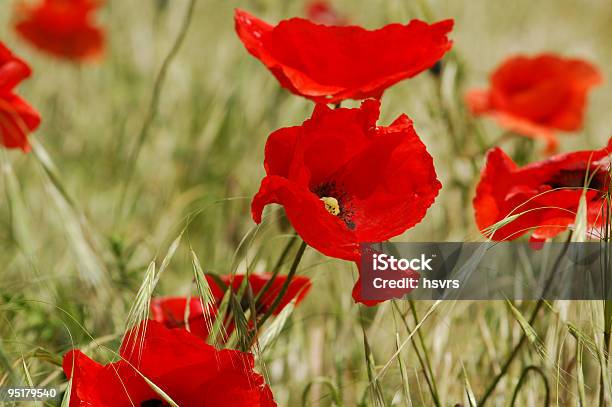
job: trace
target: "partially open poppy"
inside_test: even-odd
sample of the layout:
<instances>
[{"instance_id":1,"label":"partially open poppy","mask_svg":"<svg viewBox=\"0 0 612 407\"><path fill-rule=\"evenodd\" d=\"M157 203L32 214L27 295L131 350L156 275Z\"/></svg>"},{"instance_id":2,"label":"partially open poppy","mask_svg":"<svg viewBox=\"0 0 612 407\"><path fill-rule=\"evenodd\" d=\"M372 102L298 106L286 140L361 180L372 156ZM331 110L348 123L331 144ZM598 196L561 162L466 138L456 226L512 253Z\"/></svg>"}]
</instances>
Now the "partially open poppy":
<instances>
[{"instance_id":1,"label":"partially open poppy","mask_svg":"<svg viewBox=\"0 0 612 407\"><path fill-rule=\"evenodd\" d=\"M0 143L7 148L19 148L25 151L29 151L30 147L28 142L27 135L38 127L41 119L38 113L28 104L21 98L14 93L14 88L23 80L27 78L31 75L31 69L26 63L17 57L0 41Z\"/></svg>"},{"instance_id":2,"label":"partially open poppy","mask_svg":"<svg viewBox=\"0 0 612 407\"><path fill-rule=\"evenodd\" d=\"M548 151L553 152L557 145L555 131L576 131L581 128L589 90L603 81L598 69L586 61L575 59L567 59L551 54L543 54L534 57L516 56L507 60L491 75L489 90L472 90L466 94L466 101L472 112L477 115L485 114L495 118L501 126L509 130L528 137L545 139Z\"/></svg>"},{"instance_id":3,"label":"partially open poppy","mask_svg":"<svg viewBox=\"0 0 612 407\"><path fill-rule=\"evenodd\" d=\"M381 96L385 89L400 81L414 76L434 65L451 48L452 43L447 37L453 26L453 20L446 20L430 25L416 19L406 25L391 24L377 30L370 31L357 26L329 26L319 25L305 19L295 18L282 21L274 27L241 10L236 10L235 19L237 33L247 50L267 67L285 88L296 94L320 103L336 103L345 99L362 99Z\"/></svg>"},{"instance_id":4,"label":"partially open poppy","mask_svg":"<svg viewBox=\"0 0 612 407\"><path fill-rule=\"evenodd\" d=\"M612 138L606 147L599 150L581 151L554 156L542 161L519 167L498 147L489 151L473 203L477 225L484 235L497 241L515 239L526 233L531 233L532 241L541 241L555 236L565 230L574 223L582 194L586 186L587 219L592 233L597 234L596 228L603 220L604 194L608 192L610 177L610 154L612 147ZM492 226L497 224L496 230L491 230Z\"/></svg>"},{"instance_id":5,"label":"partially open poppy","mask_svg":"<svg viewBox=\"0 0 612 407\"><path fill-rule=\"evenodd\" d=\"M104 49L104 34L101 28L95 25L93 21L93 13L99 7L100 2L92 0L41 0L34 4L28 2L20 1L17 6L15 29L20 36L41 50L58 57L76 61L96 60L100 58Z\"/></svg>"},{"instance_id":6,"label":"partially open poppy","mask_svg":"<svg viewBox=\"0 0 612 407\"><path fill-rule=\"evenodd\" d=\"M208 337L211 318L215 316L217 307L221 302L228 287L232 287L233 291L237 294L243 283L244 275L224 275L216 277L207 276L207 280L216 303L204 313L200 298L191 298L189 302L189 310L187 322L192 333L204 339ZM151 306L152 319L162 323L169 328L181 328L186 327L185 321L187 298L183 297L158 297L152 299ZM257 302L257 313L262 315L269 311L287 278L285 275L277 275L275 279L271 281L272 273L258 273L249 275L249 282L254 298L260 297ZM297 304L301 302L307 294L311 286L310 278L295 275L278 305L273 311L273 315L278 315L289 303L295 299ZM244 296L244 302L245 311L251 305ZM265 294L261 294L264 286L269 283Z\"/></svg>"},{"instance_id":7,"label":"partially open poppy","mask_svg":"<svg viewBox=\"0 0 612 407\"><path fill-rule=\"evenodd\" d=\"M323 104L316 105L311 118L299 126L280 129L270 135L266 144L264 165L267 174L252 202L252 216L257 223L261 223L263 208L269 203L283 204L288 218L294 228L306 243L328 256L355 261L359 260L359 243L384 241L405 231L420 222L435 199L441 186L437 179L432 158L414 130L412 121L404 114L387 127L376 126L380 104L377 100L367 100L357 109L342 108L333 110Z\"/></svg>"},{"instance_id":8,"label":"partially open poppy","mask_svg":"<svg viewBox=\"0 0 612 407\"><path fill-rule=\"evenodd\" d=\"M276 406L270 388L265 383L263 377L254 371L254 360L251 354L229 349L218 350L186 331L175 329L171 330L154 321L145 321L128 334L119 352L122 359L117 362L103 365L97 363L78 350L72 350L65 355L63 363L64 372L72 380L70 406L123 407L142 406L165 406L170 405L145 381L144 376L180 406L213 406L228 405L250 407L267 407Z\"/></svg>"}]
</instances>

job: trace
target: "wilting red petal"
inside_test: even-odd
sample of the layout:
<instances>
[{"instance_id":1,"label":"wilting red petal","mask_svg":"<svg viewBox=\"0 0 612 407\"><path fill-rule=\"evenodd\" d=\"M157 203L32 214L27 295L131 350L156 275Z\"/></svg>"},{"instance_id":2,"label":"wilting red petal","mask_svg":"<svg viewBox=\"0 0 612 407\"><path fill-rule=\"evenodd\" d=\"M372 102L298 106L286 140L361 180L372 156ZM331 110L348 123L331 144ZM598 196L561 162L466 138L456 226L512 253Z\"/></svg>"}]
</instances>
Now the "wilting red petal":
<instances>
[{"instance_id":1,"label":"wilting red petal","mask_svg":"<svg viewBox=\"0 0 612 407\"><path fill-rule=\"evenodd\" d=\"M140 373L165 392L173 401L182 406L216 406L220 400L230 400L240 406L265 407L275 406L270 389L265 383L262 376L254 371L253 355L229 349L218 350L186 331L179 329L168 329L154 321L145 321L127 334L119 352L123 360L104 366L100 365L88 358L79 351L71 351L64 358L64 370L67 376L72 378L71 406L89 405L103 407L122 407L148 405L162 405L161 397L152 391Z\"/></svg>"},{"instance_id":2,"label":"wilting red petal","mask_svg":"<svg viewBox=\"0 0 612 407\"><path fill-rule=\"evenodd\" d=\"M241 10L236 10L235 19L237 33L247 50L267 67L285 88L294 93L320 103L336 103L345 99L379 98L385 89L402 80L412 77L434 65L451 48L452 42L446 37L454 25L451 19L430 25L418 20L411 21L408 25L392 24L377 30L369 31L357 26L330 26L318 25L308 20L297 18L281 21L277 26L272 26Z\"/></svg>"},{"instance_id":3,"label":"wilting red petal","mask_svg":"<svg viewBox=\"0 0 612 407\"><path fill-rule=\"evenodd\" d=\"M283 204L288 218L296 231L310 246L329 256L354 261L359 258L359 242L383 241L402 233L420 221L434 201L441 186L436 177L433 161L415 132L412 123L406 116L402 116L388 127L376 126L379 110L379 101L366 100L359 109L331 109L324 105L317 105L311 118L301 126L280 130L272 134L267 142L265 165L268 175L263 181L252 202L253 219L259 224L264 206L271 203ZM334 214L326 208L326 204L336 206Z\"/></svg>"},{"instance_id":4,"label":"wilting red petal","mask_svg":"<svg viewBox=\"0 0 612 407\"><path fill-rule=\"evenodd\" d=\"M587 201L588 221L591 229L598 227L603 219L601 213L604 197L609 185L609 175L611 143L599 150L580 151L556 156L520 168L499 148L492 149L487 155L487 161L482 173L473 203L477 225L486 237L490 235L488 228L502 221L518 215L513 221L498 228L492 236L492 240L508 240L515 239L526 233L532 233L534 240L541 240L553 237L567 229L574 222L587 177L589 181L585 196Z\"/></svg>"},{"instance_id":5,"label":"wilting red petal","mask_svg":"<svg viewBox=\"0 0 612 407\"><path fill-rule=\"evenodd\" d=\"M104 32L92 22L94 11L100 6L99 2L87 0L42 0L35 4L21 1L17 7L15 28L20 36L41 50L58 57L76 61L96 60L100 58L104 49Z\"/></svg>"},{"instance_id":6,"label":"wilting red petal","mask_svg":"<svg viewBox=\"0 0 612 407\"><path fill-rule=\"evenodd\" d=\"M26 152L30 150L30 145L28 141L27 135L35 130L39 126L41 119L38 113L26 102L18 96L11 93L4 94L0 94L0 140L5 147L10 148L19 148Z\"/></svg>"},{"instance_id":7,"label":"wilting red petal","mask_svg":"<svg viewBox=\"0 0 612 407\"><path fill-rule=\"evenodd\" d=\"M587 95L591 88L602 82L602 77L597 68L585 61L577 59L566 59L552 54L543 54L534 57L516 56L507 60L492 74L490 88L486 90L472 90L466 94L466 102L475 115L485 114L495 118L502 127L525 136L546 139L548 152L555 151L557 143L554 136L556 131L578 131L582 126L584 113L586 106Z\"/></svg>"}]
</instances>

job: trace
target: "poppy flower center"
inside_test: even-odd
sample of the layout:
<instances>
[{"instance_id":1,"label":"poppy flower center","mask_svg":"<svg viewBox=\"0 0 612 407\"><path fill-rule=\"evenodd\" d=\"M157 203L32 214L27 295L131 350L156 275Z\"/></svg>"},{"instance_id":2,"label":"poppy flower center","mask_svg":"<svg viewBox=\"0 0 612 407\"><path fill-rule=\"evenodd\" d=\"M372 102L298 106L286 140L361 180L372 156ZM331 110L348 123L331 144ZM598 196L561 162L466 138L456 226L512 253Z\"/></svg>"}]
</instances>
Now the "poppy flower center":
<instances>
[{"instance_id":1,"label":"poppy flower center","mask_svg":"<svg viewBox=\"0 0 612 407\"><path fill-rule=\"evenodd\" d=\"M332 197L321 197L320 200L323 201L326 210L331 214L335 216L339 215L340 212L340 208L339 203L337 199Z\"/></svg>"},{"instance_id":2,"label":"poppy flower center","mask_svg":"<svg viewBox=\"0 0 612 407\"><path fill-rule=\"evenodd\" d=\"M323 203L325 208L331 215L336 216L345 223L348 229L353 230L356 228L353 218L355 211L353 206L351 197L347 193L337 186L335 181L321 183L312 189L312 192L316 194Z\"/></svg>"}]
</instances>

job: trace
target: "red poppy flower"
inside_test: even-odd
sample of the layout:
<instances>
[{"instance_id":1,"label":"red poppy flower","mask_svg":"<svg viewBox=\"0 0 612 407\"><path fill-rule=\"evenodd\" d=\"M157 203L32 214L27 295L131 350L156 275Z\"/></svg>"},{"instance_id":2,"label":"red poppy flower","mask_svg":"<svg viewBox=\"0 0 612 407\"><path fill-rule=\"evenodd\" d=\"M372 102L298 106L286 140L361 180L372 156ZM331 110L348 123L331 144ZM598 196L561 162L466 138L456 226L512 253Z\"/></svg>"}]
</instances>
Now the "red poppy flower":
<instances>
[{"instance_id":1,"label":"red poppy flower","mask_svg":"<svg viewBox=\"0 0 612 407\"><path fill-rule=\"evenodd\" d=\"M23 80L27 78L31 75L31 69L25 62L18 58L0 41L0 143L8 148L20 148L24 151L29 151L30 147L27 138L27 134L35 130L40 125L40 117L37 112L22 99L13 92L14 88Z\"/></svg>"},{"instance_id":2,"label":"red poppy flower","mask_svg":"<svg viewBox=\"0 0 612 407\"><path fill-rule=\"evenodd\" d=\"M418 20L411 21L408 25L392 24L377 30L369 31L357 26L330 26L318 25L308 20L297 18L282 21L274 27L241 10L236 10L235 19L237 33L247 50L264 64L275 76L283 86L292 92L317 102L336 103L345 99L362 99L381 96L385 89L402 80L412 77L434 65L451 47L452 43L447 37L453 26L453 20L447 20L431 25Z\"/></svg>"},{"instance_id":3,"label":"red poppy flower","mask_svg":"<svg viewBox=\"0 0 612 407\"><path fill-rule=\"evenodd\" d=\"M341 26L347 24L347 20L341 16L335 8L326 0L312 0L308 2L306 9L306 14L309 20L317 24L332 26Z\"/></svg>"},{"instance_id":4,"label":"red poppy flower","mask_svg":"<svg viewBox=\"0 0 612 407\"><path fill-rule=\"evenodd\" d=\"M311 118L301 126L280 129L270 135L266 145L264 166L267 174L252 202L252 214L255 221L260 224L264 206L271 203L282 204L290 222L306 243L328 256L355 261L359 259L359 243L384 241L405 231L420 222L442 187L436 176L432 158L414 130L411 120L403 114L388 127L376 126L380 102L368 99L357 109L331 109L322 104L316 106Z\"/></svg>"},{"instance_id":5,"label":"red poppy flower","mask_svg":"<svg viewBox=\"0 0 612 407\"><path fill-rule=\"evenodd\" d=\"M188 299L184 297L162 298L153 298L151 305L152 318L170 328L185 327L185 313ZM199 298L191 298L189 305L189 313L188 322L190 330L193 334L205 339L208 337L211 322L210 318L216 316L216 307L210 307L208 312L204 312ZM301 302L307 294L311 286L310 278L301 276L294 276L285 294L272 314L277 315L292 301L296 298L296 304ZM233 292L238 293L244 279L243 275L226 275L218 277L224 285L220 285L216 278L207 275L207 279L217 306L221 303L227 287L232 287ZM277 275L269 287L258 301L258 313L265 314L273 304L287 278L283 275ZM266 284L272 277L272 273L249 274L249 282L254 296L257 297Z\"/></svg>"},{"instance_id":6,"label":"red poppy flower","mask_svg":"<svg viewBox=\"0 0 612 407\"><path fill-rule=\"evenodd\" d=\"M78 61L93 60L100 58L104 48L104 32L92 22L92 13L99 7L100 2L92 0L41 0L35 4L22 1L18 3L15 29L26 40L38 48L57 57Z\"/></svg>"},{"instance_id":7,"label":"red poppy flower","mask_svg":"<svg viewBox=\"0 0 612 407\"><path fill-rule=\"evenodd\" d=\"M485 114L494 117L502 127L525 136L544 139L548 143L547 147L550 152L556 150L557 141L555 137L555 131L578 131L582 126L588 90L602 82L602 77L597 68L585 61L577 59L565 59L555 55L543 54L535 57L515 56L503 63L492 75L490 81L490 90L471 90L466 97L467 104L475 115Z\"/></svg>"},{"instance_id":8,"label":"red poppy flower","mask_svg":"<svg viewBox=\"0 0 612 407\"><path fill-rule=\"evenodd\" d=\"M161 323L170 328L186 328L185 318L187 302L187 298L183 297L157 297L151 299L151 319ZM187 322L191 333L201 338L206 339L209 334L209 330L212 325L217 312L217 308L213 306L209 306L205 313L200 298L191 298L189 302L189 312Z\"/></svg>"},{"instance_id":9,"label":"red poppy flower","mask_svg":"<svg viewBox=\"0 0 612 407\"><path fill-rule=\"evenodd\" d=\"M254 360L251 354L229 349L218 350L207 344L201 339L183 330L171 330L154 321L146 321L129 333L120 350L121 361L102 366L78 350L73 350L65 355L63 363L64 372L72 381L70 406L122 407L143 406L164 406L168 405L158 393L154 392L141 375L146 377L179 405L199 407L226 405L254 407L265 407L276 406L270 388L264 382L264 378L253 370Z\"/></svg>"},{"instance_id":10,"label":"red poppy flower","mask_svg":"<svg viewBox=\"0 0 612 407\"><path fill-rule=\"evenodd\" d=\"M557 156L519 168L499 147L488 152L486 165L483 170L473 203L477 225L484 235L489 237L488 228L503 220L513 220L495 231L491 238L495 240L511 240L531 231L533 241L540 241L553 237L562 232L574 223L581 196L586 184L587 219L592 230L603 221L602 207L604 203L604 193L608 191L610 162L609 154L612 147L612 139L605 148L598 150L574 152Z\"/></svg>"}]
</instances>

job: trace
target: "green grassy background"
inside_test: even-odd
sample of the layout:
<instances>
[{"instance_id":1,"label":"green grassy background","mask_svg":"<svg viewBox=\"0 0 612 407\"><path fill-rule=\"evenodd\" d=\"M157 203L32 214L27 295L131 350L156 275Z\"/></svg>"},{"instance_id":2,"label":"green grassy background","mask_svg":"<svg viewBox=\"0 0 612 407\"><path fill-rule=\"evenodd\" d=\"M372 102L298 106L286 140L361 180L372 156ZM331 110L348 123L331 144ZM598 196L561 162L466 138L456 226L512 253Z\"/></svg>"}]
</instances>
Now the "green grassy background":
<instances>
[{"instance_id":1,"label":"green grassy background","mask_svg":"<svg viewBox=\"0 0 612 407\"><path fill-rule=\"evenodd\" d=\"M283 91L271 75L243 49L233 30L232 10L239 6L271 22L303 13L302 1L260 0L242 1L198 0L186 40L167 73L157 113L142 148L121 209L120 203L130 158L148 111L156 76L183 23L187 0L108 0L99 20L107 28L108 48L102 64L78 66L48 58L20 41L9 28L13 1L0 2L0 38L33 66L34 75L18 89L40 112L44 122L34 137L56 165L55 184L35 154L24 155L16 151L1 151L0 204L0 381L22 383L26 370L35 384L63 385L64 380L53 360L73 346L83 347L103 359L91 338L106 338L111 348L126 324L127 314L150 261L160 262L190 215L191 222L179 249L155 292L160 295L184 295L194 288L188 248L195 250L206 272L269 271L291 232L274 209L258 231L248 214L249 202L263 175L263 147L268 134L279 127L299 124L311 114L312 103ZM605 78L612 78L612 3L604 0L468 1L345 0L334 3L353 23L372 28L413 18L455 18L454 52L440 81L428 72L394 87L384 94L381 123L388 124L400 113L408 113L432 155L444 189L422 223L395 240L478 240L470 203L483 152L474 135L476 125L490 145L503 133L490 121L469 121L460 102L464 89L486 85L488 73L509 54L548 51L585 58L599 66ZM412 328L416 323L405 302L369 310L353 304L350 292L357 273L347 263L330 260L309 249L299 272L312 278L314 286L308 298L297 308L274 347L260 356L260 369L267 373L279 405L300 406L304 390L313 384L305 405L332 405L327 379L348 406L356 405L365 395L366 404L376 405L378 393L386 405L432 405L432 397L410 341L401 352L402 366L392 353L410 336L398 317L401 310ZM523 331L516 315L500 302L439 303L419 329L442 405L468 404L471 388L478 398ZM533 364L542 368L551 391L551 400L559 405L576 405L582 389L587 406L598 400L602 320L600 303L559 302L546 307L535 325L538 340L526 346L499 387L492 404L507 405L523 368ZM608 81L592 93L584 132L561 137L561 150L601 147L611 134L612 85ZM536 374L528 379L516 405L542 405L545 392ZM372 348L373 370L378 371L390 361L386 374L376 382L369 381L362 330ZM420 318L432 309L434 303L415 304ZM521 142L513 138L502 145L511 151ZM533 304L516 304L524 315Z\"/></svg>"}]
</instances>

